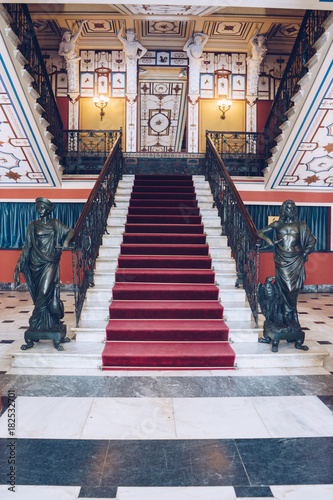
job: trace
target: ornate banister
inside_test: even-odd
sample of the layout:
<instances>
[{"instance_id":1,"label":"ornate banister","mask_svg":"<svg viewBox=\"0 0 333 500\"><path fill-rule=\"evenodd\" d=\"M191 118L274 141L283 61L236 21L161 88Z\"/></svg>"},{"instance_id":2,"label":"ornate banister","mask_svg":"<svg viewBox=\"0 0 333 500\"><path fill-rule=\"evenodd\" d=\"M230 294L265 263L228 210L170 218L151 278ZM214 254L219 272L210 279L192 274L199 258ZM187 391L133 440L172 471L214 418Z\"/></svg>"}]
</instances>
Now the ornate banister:
<instances>
[{"instance_id":1,"label":"ornate banister","mask_svg":"<svg viewBox=\"0 0 333 500\"><path fill-rule=\"evenodd\" d=\"M264 176L262 171L266 166L265 160L267 157L268 150L267 148L268 144L264 133L251 132L225 131L207 131L206 133L212 140L229 174L233 176Z\"/></svg>"},{"instance_id":2,"label":"ornate banister","mask_svg":"<svg viewBox=\"0 0 333 500\"><path fill-rule=\"evenodd\" d=\"M64 130L63 135L64 136L62 162L64 170L63 174L99 174L107 158L119 135L119 130Z\"/></svg>"},{"instance_id":3,"label":"ornate banister","mask_svg":"<svg viewBox=\"0 0 333 500\"><path fill-rule=\"evenodd\" d=\"M324 28L323 23L332 11L318 10L308 10L305 14L292 51L290 55L269 115L264 130L269 145L267 158L272 154L268 152L274 147L276 143L275 139L281 134L280 126L287 120L286 112L294 105L292 98L296 95L300 87L299 82L302 77L308 72L307 63L315 53L315 49L314 44L324 32Z\"/></svg>"},{"instance_id":4,"label":"ornate banister","mask_svg":"<svg viewBox=\"0 0 333 500\"><path fill-rule=\"evenodd\" d=\"M243 285L257 326L258 328L258 315L257 290L259 275L259 252L260 242L257 236L257 230L213 142L207 134L206 139L206 180L208 180L211 188L214 200L214 205L217 209L221 220L222 230L222 234L227 236L229 244L236 262L237 278L235 286Z\"/></svg>"},{"instance_id":5,"label":"ornate banister","mask_svg":"<svg viewBox=\"0 0 333 500\"><path fill-rule=\"evenodd\" d=\"M42 117L49 123L48 130L53 136L52 142L58 147L57 155L62 156L63 124L57 105L41 51L27 5L25 4L4 3L3 5L10 17L10 27L20 41L19 49L26 61L25 68L29 73L33 79L31 85L39 96L37 100L40 105L43 109Z\"/></svg>"},{"instance_id":6,"label":"ornate banister","mask_svg":"<svg viewBox=\"0 0 333 500\"><path fill-rule=\"evenodd\" d=\"M115 205L114 200L119 180L122 176L122 160L121 141L122 137L121 130L117 139L110 153L83 209L75 227L73 236L71 242L71 247L73 254L73 272L76 318L76 324L78 327L81 312L85 297L88 287L94 286L94 269L100 246L102 242L102 238L106 231L108 215L112 206Z\"/></svg>"}]
</instances>

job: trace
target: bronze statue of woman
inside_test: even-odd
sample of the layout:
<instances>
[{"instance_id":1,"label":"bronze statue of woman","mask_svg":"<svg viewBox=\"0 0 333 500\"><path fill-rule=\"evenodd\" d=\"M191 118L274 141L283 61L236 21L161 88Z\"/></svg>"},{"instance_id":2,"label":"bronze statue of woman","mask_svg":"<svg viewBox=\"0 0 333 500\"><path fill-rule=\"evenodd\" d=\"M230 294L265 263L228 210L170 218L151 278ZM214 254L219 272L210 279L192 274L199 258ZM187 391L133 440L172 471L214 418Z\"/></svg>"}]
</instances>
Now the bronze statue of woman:
<instances>
[{"instance_id":1,"label":"bronze statue of woman","mask_svg":"<svg viewBox=\"0 0 333 500\"><path fill-rule=\"evenodd\" d=\"M33 346L33 340L39 340L39 338L53 338L57 349L62 350L58 340L65 341L61 321L64 315L64 307L59 295L60 279L60 270L59 265L62 249L68 246L74 231L56 219L49 218L54 206L49 199L38 197L36 201L36 208L40 218L29 223L27 230L25 243L17 263L14 274L15 287L20 283L20 271L24 276L30 293L34 303L34 309L29 321L29 328L26 333L25 338L27 345L21 348L26 349Z\"/></svg>"},{"instance_id":2,"label":"bronze statue of woman","mask_svg":"<svg viewBox=\"0 0 333 500\"><path fill-rule=\"evenodd\" d=\"M274 246L275 278L280 287L283 297L283 319L285 324L292 324L299 326L297 311L297 298L305 280L305 273L304 264L308 259L308 255L313 249L316 243L316 239L304 221L297 220L297 208L293 200L286 200L281 207L279 219L266 227L258 231L257 235L262 239L270 246ZM265 234L273 230L275 231L275 237L274 242Z\"/></svg>"}]
</instances>

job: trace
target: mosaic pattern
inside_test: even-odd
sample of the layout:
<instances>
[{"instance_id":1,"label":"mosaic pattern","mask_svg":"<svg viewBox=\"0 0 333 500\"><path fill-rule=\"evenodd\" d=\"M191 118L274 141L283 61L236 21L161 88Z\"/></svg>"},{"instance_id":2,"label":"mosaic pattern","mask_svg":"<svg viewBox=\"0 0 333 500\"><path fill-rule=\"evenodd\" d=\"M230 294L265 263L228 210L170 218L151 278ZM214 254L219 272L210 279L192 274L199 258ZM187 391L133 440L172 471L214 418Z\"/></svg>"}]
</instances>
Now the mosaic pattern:
<instances>
[{"instance_id":1,"label":"mosaic pattern","mask_svg":"<svg viewBox=\"0 0 333 500\"><path fill-rule=\"evenodd\" d=\"M298 147L290 162L280 183L281 186L309 186L317 188L328 188L333 187L333 80L331 80L324 96L316 110L314 110L314 115L311 122L298 145Z\"/></svg>"},{"instance_id":2,"label":"mosaic pattern","mask_svg":"<svg viewBox=\"0 0 333 500\"><path fill-rule=\"evenodd\" d=\"M186 83L174 77L156 77L156 79L147 76L147 78L141 78L139 86L139 98L140 108L139 115L140 125L139 123L140 137L138 151L145 152L175 152L180 151L184 128L186 88Z\"/></svg>"},{"instance_id":3,"label":"mosaic pattern","mask_svg":"<svg viewBox=\"0 0 333 500\"><path fill-rule=\"evenodd\" d=\"M23 124L14 106L7 88L0 74L0 178L0 185L28 185L45 184L47 181Z\"/></svg>"},{"instance_id":4,"label":"mosaic pattern","mask_svg":"<svg viewBox=\"0 0 333 500\"><path fill-rule=\"evenodd\" d=\"M253 23L251 22L229 20L227 21L207 21L204 23L204 27L203 31L208 34L210 38L217 39L234 38L232 39L246 40L250 33L253 27Z\"/></svg>"}]
</instances>

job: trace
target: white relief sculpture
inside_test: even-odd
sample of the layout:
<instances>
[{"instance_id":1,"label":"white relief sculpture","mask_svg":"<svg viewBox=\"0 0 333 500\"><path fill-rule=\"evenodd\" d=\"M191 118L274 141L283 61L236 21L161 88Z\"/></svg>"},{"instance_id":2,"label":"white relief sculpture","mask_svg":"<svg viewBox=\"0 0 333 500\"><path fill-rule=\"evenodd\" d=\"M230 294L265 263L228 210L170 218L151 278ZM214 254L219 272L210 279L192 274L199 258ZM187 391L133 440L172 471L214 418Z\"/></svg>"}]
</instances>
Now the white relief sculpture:
<instances>
[{"instance_id":1,"label":"white relief sculpture","mask_svg":"<svg viewBox=\"0 0 333 500\"><path fill-rule=\"evenodd\" d=\"M123 51L125 56L127 81L126 90L126 114L127 118L126 123L126 151L132 152L136 152L136 139L137 107L136 101L137 95L137 61L143 57L147 53L147 49L137 40L135 31L131 29L125 30L124 21L117 35L123 46Z\"/></svg>"},{"instance_id":2,"label":"white relief sculpture","mask_svg":"<svg viewBox=\"0 0 333 500\"><path fill-rule=\"evenodd\" d=\"M78 61L81 59L78 54L77 49L77 45L76 41L80 34L84 25L88 21L83 21L80 26L78 30L75 34L68 30L63 33L62 39L59 46L58 54L64 58L66 62L66 66L68 78L68 91L70 94L79 92L79 74Z\"/></svg>"},{"instance_id":3,"label":"white relief sculpture","mask_svg":"<svg viewBox=\"0 0 333 500\"><path fill-rule=\"evenodd\" d=\"M190 70L189 77L189 95L199 94L199 80L201 64L203 59L202 54L204 45L207 43L209 36L203 33L195 33L186 43L182 49L186 52L189 59L189 66Z\"/></svg>"},{"instance_id":4,"label":"white relief sculpture","mask_svg":"<svg viewBox=\"0 0 333 500\"><path fill-rule=\"evenodd\" d=\"M264 45L266 38L264 35L259 35L259 30L257 30L255 34L251 37L250 41L251 47L251 56L247 57L248 81L247 88L248 86L248 93L247 98L251 105L253 105L255 100L257 97L257 91L261 64L265 56L268 48Z\"/></svg>"},{"instance_id":5,"label":"white relief sculpture","mask_svg":"<svg viewBox=\"0 0 333 500\"><path fill-rule=\"evenodd\" d=\"M124 21L117 35L119 39L122 43L127 65L130 66L136 65L138 60L142 58L146 53L147 49L141 45L141 43L137 40L135 31L131 29L125 30ZM124 37L123 32L126 32ZM140 53L137 51L141 51Z\"/></svg>"}]
</instances>

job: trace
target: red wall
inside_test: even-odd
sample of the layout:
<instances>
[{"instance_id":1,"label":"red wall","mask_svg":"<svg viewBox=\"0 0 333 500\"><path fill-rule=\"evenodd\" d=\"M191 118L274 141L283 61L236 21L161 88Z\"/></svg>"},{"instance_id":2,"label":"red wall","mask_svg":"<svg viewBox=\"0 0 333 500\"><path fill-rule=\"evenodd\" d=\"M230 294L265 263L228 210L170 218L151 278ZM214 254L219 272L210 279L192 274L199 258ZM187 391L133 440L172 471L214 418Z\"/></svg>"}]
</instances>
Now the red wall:
<instances>
[{"instance_id":1,"label":"red wall","mask_svg":"<svg viewBox=\"0 0 333 500\"><path fill-rule=\"evenodd\" d=\"M333 284L333 252L323 253L319 252L310 254L308 260L305 265L306 277L305 285L329 284ZM263 283L268 276L275 276L273 252L268 253L260 253L259 262L260 262L259 281Z\"/></svg>"},{"instance_id":2,"label":"red wall","mask_svg":"<svg viewBox=\"0 0 333 500\"><path fill-rule=\"evenodd\" d=\"M257 113L257 132L263 132L268 116L272 106L273 101L269 100L265 101L266 100L258 100L256 101Z\"/></svg>"},{"instance_id":3,"label":"red wall","mask_svg":"<svg viewBox=\"0 0 333 500\"><path fill-rule=\"evenodd\" d=\"M14 271L19 256L21 252L20 250L8 250L4 249L0 251L0 260L1 264L0 271L0 283L10 283L14 281L13 278ZM64 251L61 258L60 267L60 279L62 283L73 283L72 268L72 253L69 251ZM21 273L20 278L22 283L25 281Z\"/></svg>"},{"instance_id":4,"label":"red wall","mask_svg":"<svg viewBox=\"0 0 333 500\"><path fill-rule=\"evenodd\" d=\"M325 253L315 252L309 255L309 259L305 266L307 278L305 282L306 285L327 284L333 284L333 252ZM17 260L20 254L20 250L0 250L0 259L1 263L0 274L0 283L8 283L13 282L13 275ZM62 283L73 283L72 270L72 253L69 251L64 251L61 258L60 269L60 278ZM267 276L274 276L274 266L273 253L260 253L260 266L259 281L264 282ZM24 282L23 276L21 275L22 282Z\"/></svg>"}]
</instances>

